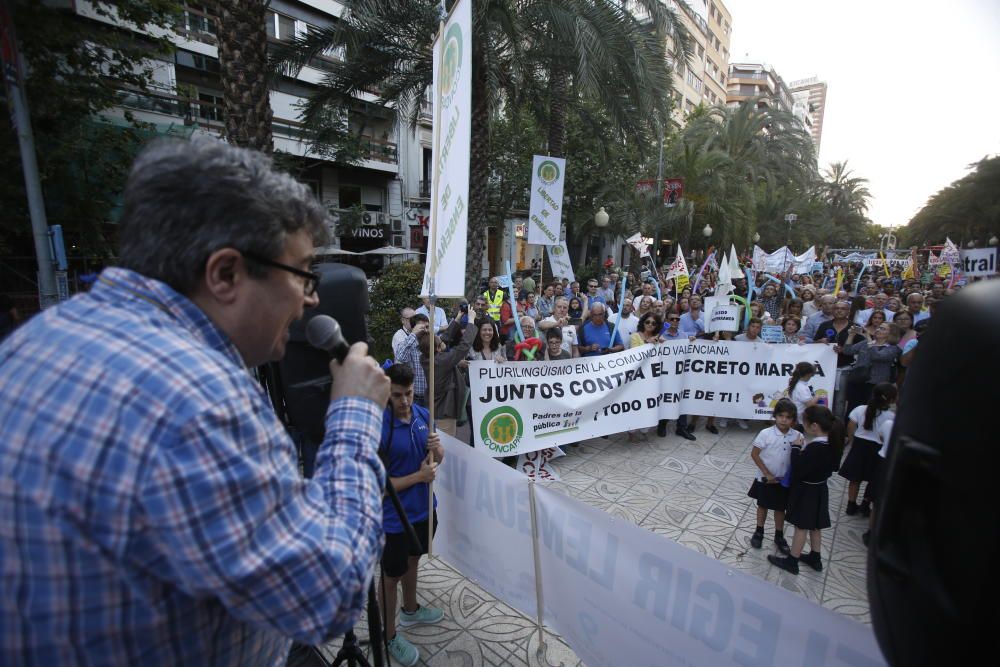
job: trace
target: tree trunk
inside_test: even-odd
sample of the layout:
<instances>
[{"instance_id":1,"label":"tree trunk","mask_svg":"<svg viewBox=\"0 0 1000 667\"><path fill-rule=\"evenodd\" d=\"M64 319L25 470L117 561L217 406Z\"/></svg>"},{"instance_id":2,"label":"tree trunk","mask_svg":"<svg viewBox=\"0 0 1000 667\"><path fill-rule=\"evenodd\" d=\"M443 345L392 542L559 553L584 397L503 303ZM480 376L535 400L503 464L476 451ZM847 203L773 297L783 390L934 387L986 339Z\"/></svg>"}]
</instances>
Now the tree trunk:
<instances>
[{"instance_id":1,"label":"tree trunk","mask_svg":"<svg viewBox=\"0 0 1000 667\"><path fill-rule=\"evenodd\" d=\"M481 278L484 247L486 243L486 223L488 212L488 193L489 163L491 152L490 121L487 93L484 78L481 74L482 70L481 56L474 51L473 56L472 90L471 147L470 181L465 291L470 303L478 292Z\"/></svg>"},{"instance_id":2,"label":"tree trunk","mask_svg":"<svg viewBox=\"0 0 1000 667\"><path fill-rule=\"evenodd\" d=\"M217 0L218 15L216 22L221 83L224 95L226 138L232 144L269 153L273 151L272 124L272 111L269 100L268 81L266 15L268 0Z\"/></svg>"},{"instance_id":3,"label":"tree trunk","mask_svg":"<svg viewBox=\"0 0 1000 667\"><path fill-rule=\"evenodd\" d=\"M550 156L559 157L565 156L567 76L562 70L555 68L550 71L549 90L549 122L547 143Z\"/></svg>"}]
</instances>

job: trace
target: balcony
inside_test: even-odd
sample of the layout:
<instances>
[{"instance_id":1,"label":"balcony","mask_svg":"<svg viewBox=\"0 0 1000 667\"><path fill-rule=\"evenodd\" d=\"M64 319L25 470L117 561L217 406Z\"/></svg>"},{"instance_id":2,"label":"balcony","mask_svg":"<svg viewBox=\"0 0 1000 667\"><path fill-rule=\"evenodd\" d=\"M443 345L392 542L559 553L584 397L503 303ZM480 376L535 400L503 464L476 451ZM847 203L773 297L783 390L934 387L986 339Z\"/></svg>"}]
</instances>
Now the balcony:
<instances>
[{"instance_id":1,"label":"balcony","mask_svg":"<svg viewBox=\"0 0 1000 667\"><path fill-rule=\"evenodd\" d=\"M416 197L424 199L430 199L432 182L431 180L420 180L418 184L418 193Z\"/></svg>"},{"instance_id":2,"label":"balcony","mask_svg":"<svg viewBox=\"0 0 1000 667\"><path fill-rule=\"evenodd\" d=\"M433 102L423 97L420 101L420 107L418 119L418 122L429 124L433 124Z\"/></svg>"},{"instance_id":3,"label":"balcony","mask_svg":"<svg viewBox=\"0 0 1000 667\"><path fill-rule=\"evenodd\" d=\"M183 120L185 125L197 125L202 129L222 133L225 129L225 110L222 104L210 102L192 97L188 97L162 91L143 91L122 88L118 90L119 104L124 108L161 114ZM394 165L398 165L398 147L396 143L369 137L359 137L360 156L364 159ZM307 141L307 133L304 125L297 121L274 117L272 121L272 132L277 136L299 141Z\"/></svg>"},{"instance_id":4,"label":"balcony","mask_svg":"<svg viewBox=\"0 0 1000 667\"><path fill-rule=\"evenodd\" d=\"M398 164L398 146L396 143L367 137L361 137L360 146L361 154L363 158L379 162L390 164Z\"/></svg>"},{"instance_id":5,"label":"balcony","mask_svg":"<svg viewBox=\"0 0 1000 667\"><path fill-rule=\"evenodd\" d=\"M181 13L175 18L173 28L174 32L187 39L214 46L217 46L217 38L214 31L214 16L191 7L185 7Z\"/></svg>"}]
</instances>

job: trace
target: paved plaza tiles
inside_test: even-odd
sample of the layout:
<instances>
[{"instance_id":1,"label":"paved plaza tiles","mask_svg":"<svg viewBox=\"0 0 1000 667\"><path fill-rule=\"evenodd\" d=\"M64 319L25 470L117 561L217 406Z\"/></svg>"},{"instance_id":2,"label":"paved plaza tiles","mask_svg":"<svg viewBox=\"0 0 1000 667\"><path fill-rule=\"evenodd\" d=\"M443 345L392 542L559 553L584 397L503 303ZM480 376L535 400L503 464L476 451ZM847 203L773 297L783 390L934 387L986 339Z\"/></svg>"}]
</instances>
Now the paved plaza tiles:
<instances>
[{"instance_id":1,"label":"paved plaza tiles","mask_svg":"<svg viewBox=\"0 0 1000 667\"><path fill-rule=\"evenodd\" d=\"M728 564L731 568L756 576L860 622L870 623L865 580L866 550L860 537L867 528L867 518L844 516L847 482L836 475L830 480L831 528L823 532L824 569L819 574L804 566L797 577L772 566L765 559L773 551L773 524L769 515L763 549L755 550L748 544L755 525L755 502L745 495L756 471L749 454L753 436L767 423L751 421L749 430L739 429L733 420L729 427L714 435L698 427L695 442L675 436L671 428L663 439L650 432L647 442L629 443L624 434L584 442L553 463L562 480L546 484L625 521L629 521ZM537 658L538 636L533 620L492 596L437 558L422 560L418 593L419 602L444 609L445 619L437 625L405 628L402 633L421 650L421 665L467 667L490 665L573 667L584 665L556 634L546 631L546 654ZM339 646L331 645L323 651L332 658ZM364 621L357 630L360 637L368 636Z\"/></svg>"}]
</instances>

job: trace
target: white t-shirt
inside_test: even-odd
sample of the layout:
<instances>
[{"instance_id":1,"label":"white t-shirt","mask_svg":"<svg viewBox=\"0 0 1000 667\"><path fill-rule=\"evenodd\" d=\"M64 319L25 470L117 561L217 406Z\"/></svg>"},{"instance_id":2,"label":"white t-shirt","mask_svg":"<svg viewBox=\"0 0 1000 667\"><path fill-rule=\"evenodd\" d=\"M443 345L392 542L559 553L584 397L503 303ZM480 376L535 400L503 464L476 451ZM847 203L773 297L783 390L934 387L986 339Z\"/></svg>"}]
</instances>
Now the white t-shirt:
<instances>
[{"instance_id":1,"label":"white t-shirt","mask_svg":"<svg viewBox=\"0 0 1000 667\"><path fill-rule=\"evenodd\" d=\"M879 442L881 443L881 447L879 451L879 456L884 459L887 458L888 447L893 426L894 420L891 418L881 424L878 429Z\"/></svg>"},{"instance_id":2,"label":"white t-shirt","mask_svg":"<svg viewBox=\"0 0 1000 667\"><path fill-rule=\"evenodd\" d=\"M393 336L391 344L395 360L399 357L399 351L403 343L406 339L409 333L400 327Z\"/></svg>"},{"instance_id":3,"label":"white t-shirt","mask_svg":"<svg viewBox=\"0 0 1000 667\"><path fill-rule=\"evenodd\" d=\"M793 428L783 434L777 426L772 426L759 432L751 446L760 450L760 457L766 468L777 478L783 477L787 472L790 462L790 447L802 434Z\"/></svg>"},{"instance_id":4,"label":"white t-shirt","mask_svg":"<svg viewBox=\"0 0 1000 667\"><path fill-rule=\"evenodd\" d=\"M434 325L434 330L437 332L448 326L448 320L444 310L441 307L435 306ZM422 305L416 309L415 313L425 315L430 319L428 308Z\"/></svg>"},{"instance_id":5,"label":"white t-shirt","mask_svg":"<svg viewBox=\"0 0 1000 667\"><path fill-rule=\"evenodd\" d=\"M869 308L858 311L855 315L854 323L862 326L866 326L875 308ZM887 309L883 309L886 321L891 322L895 316L894 312Z\"/></svg>"},{"instance_id":6,"label":"white t-shirt","mask_svg":"<svg viewBox=\"0 0 1000 667\"><path fill-rule=\"evenodd\" d=\"M563 338L561 348L571 354L574 346L578 345L576 326L568 325L561 328ZM556 323L556 319L551 315L540 322L547 322Z\"/></svg>"},{"instance_id":7,"label":"white t-shirt","mask_svg":"<svg viewBox=\"0 0 1000 667\"><path fill-rule=\"evenodd\" d=\"M804 415L805 403L813 398L813 392L805 381L800 380L796 384L789 398L796 405L798 423L802 424Z\"/></svg>"},{"instance_id":8,"label":"white t-shirt","mask_svg":"<svg viewBox=\"0 0 1000 667\"><path fill-rule=\"evenodd\" d=\"M640 319L633 313L627 317L623 316L620 321L619 328L619 334L626 347L630 347L630 339L632 334L636 332L639 320Z\"/></svg>"},{"instance_id":9,"label":"white t-shirt","mask_svg":"<svg viewBox=\"0 0 1000 667\"><path fill-rule=\"evenodd\" d=\"M865 404L857 407L848 415L848 419L855 422L858 426L853 437L860 438L874 442L881 442L878 433L883 424L887 421L891 422L894 418L894 413L889 410L882 411L875 416L873 427L871 430L864 428L865 414L867 407Z\"/></svg>"}]
</instances>

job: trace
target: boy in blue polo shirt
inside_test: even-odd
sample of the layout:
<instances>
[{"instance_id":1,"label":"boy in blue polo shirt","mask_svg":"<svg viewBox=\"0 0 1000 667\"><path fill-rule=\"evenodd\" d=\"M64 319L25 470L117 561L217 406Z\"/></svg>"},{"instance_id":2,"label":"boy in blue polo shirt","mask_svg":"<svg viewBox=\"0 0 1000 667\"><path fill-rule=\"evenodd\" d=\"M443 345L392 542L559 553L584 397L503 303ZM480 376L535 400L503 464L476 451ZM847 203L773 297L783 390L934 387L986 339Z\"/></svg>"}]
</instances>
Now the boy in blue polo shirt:
<instances>
[{"instance_id":1,"label":"boy in blue polo shirt","mask_svg":"<svg viewBox=\"0 0 1000 667\"><path fill-rule=\"evenodd\" d=\"M384 585L378 588L390 655L400 665L415 665L419 660L419 651L409 641L396 633L395 611L397 600L397 584L402 583L403 596L399 625L406 626L439 622L443 616L442 610L419 606L417 599L417 576L420 556L427 553L429 502L429 482L433 481L444 454L438 434L429 432L429 411L414 403L414 374L408 365L394 364L386 370L390 383L389 405L384 412L379 454L385 466L387 475L398 494L402 507L421 541L419 551L411 545L395 508L387 496L383 503L383 523L386 539L382 560Z\"/></svg>"}]
</instances>

